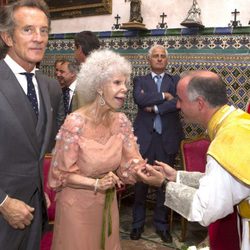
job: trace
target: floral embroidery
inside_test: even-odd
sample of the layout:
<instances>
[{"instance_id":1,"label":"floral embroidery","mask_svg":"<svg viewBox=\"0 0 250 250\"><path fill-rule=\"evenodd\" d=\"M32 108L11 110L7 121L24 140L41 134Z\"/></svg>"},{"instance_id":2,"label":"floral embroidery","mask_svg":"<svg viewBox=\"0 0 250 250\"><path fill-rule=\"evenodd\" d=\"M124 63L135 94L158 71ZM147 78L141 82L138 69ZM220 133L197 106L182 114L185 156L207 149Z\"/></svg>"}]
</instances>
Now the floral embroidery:
<instances>
[{"instance_id":1,"label":"floral embroidery","mask_svg":"<svg viewBox=\"0 0 250 250\"><path fill-rule=\"evenodd\" d=\"M79 136L82 132L83 124L83 118L79 115L75 113L73 113L69 115L68 114L67 118L59 131L58 135L56 136L56 140L58 141L62 141L64 150L68 150L70 145L70 144L77 143ZM58 150L63 149L59 146Z\"/></svg>"},{"instance_id":2,"label":"floral embroidery","mask_svg":"<svg viewBox=\"0 0 250 250\"><path fill-rule=\"evenodd\" d=\"M132 125L131 123L125 115L126 114L120 113L119 115L119 119L121 132L123 135L124 136L123 141L125 146L130 147L131 147L131 141L134 141L135 139L135 135L134 137Z\"/></svg>"},{"instance_id":3,"label":"floral embroidery","mask_svg":"<svg viewBox=\"0 0 250 250\"><path fill-rule=\"evenodd\" d=\"M122 174L123 177L127 178L128 176L128 172L126 171L125 170Z\"/></svg>"}]
</instances>

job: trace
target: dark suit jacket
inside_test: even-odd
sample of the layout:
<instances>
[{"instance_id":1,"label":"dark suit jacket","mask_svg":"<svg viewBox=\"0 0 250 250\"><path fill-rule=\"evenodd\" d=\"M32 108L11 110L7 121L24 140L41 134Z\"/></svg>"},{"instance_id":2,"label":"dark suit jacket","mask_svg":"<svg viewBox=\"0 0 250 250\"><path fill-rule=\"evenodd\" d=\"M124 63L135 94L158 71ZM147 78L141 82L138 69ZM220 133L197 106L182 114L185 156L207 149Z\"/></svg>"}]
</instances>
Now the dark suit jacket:
<instances>
[{"instance_id":1,"label":"dark suit jacket","mask_svg":"<svg viewBox=\"0 0 250 250\"><path fill-rule=\"evenodd\" d=\"M151 74L144 76L134 77L134 84L133 95L135 103L138 105L138 112L135 119L134 124L134 130L135 134L138 138L138 143L140 146L140 151L143 156L148 148L151 142L153 131L153 127L154 121L156 114L153 112L148 112L144 111L144 107L151 107L157 105L159 112L161 116L162 126L162 138L164 145L165 152L169 154L174 154L178 152L180 141L183 137L183 133L182 128L179 117L179 111L176 107L176 103L177 99L175 98L170 101L165 101L163 98L162 93L158 93L156 84ZM179 77L170 75L165 73L162 81L161 88L161 92L168 92L172 94L172 96L176 97L176 88Z\"/></svg>"},{"instance_id":2,"label":"dark suit jacket","mask_svg":"<svg viewBox=\"0 0 250 250\"><path fill-rule=\"evenodd\" d=\"M44 119L38 118L41 129L39 129L34 118L34 113L28 99L13 73L5 62L1 59L0 64L0 125L0 201L1 203L7 194L11 197L21 200L28 204L32 196L37 189L43 194L42 190L43 182L43 171L42 167L43 159L45 153L51 137L53 109L51 105L51 101L49 93L48 86L51 80L46 76L38 73L36 76L39 88L40 107L42 104L43 115L38 115Z\"/></svg>"},{"instance_id":3,"label":"dark suit jacket","mask_svg":"<svg viewBox=\"0 0 250 250\"><path fill-rule=\"evenodd\" d=\"M52 150L55 144L55 139L58 132L58 131L63 123L65 118L65 114L63 101L63 97L62 90L60 85L56 80L52 79L50 79L48 86L49 91L52 110L52 125L51 138L48 147L47 151L49 154Z\"/></svg>"}]
</instances>

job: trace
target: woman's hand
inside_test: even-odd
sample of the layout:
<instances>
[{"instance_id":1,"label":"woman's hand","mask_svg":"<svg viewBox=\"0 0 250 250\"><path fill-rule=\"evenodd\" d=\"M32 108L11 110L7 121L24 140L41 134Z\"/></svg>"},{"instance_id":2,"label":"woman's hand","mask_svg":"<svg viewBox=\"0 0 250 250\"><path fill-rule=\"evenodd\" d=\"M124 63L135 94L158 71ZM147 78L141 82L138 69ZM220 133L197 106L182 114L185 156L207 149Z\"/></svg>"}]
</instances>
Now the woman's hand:
<instances>
[{"instance_id":1,"label":"woman's hand","mask_svg":"<svg viewBox=\"0 0 250 250\"><path fill-rule=\"evenodd\" d=\"M141 160L137 159L133 159L131 163L130 168L134 170L136 172L140 169L145 168L147 161L147 159L143 160L143 159Z\"/></svg>"},{"instance_id":2,"label":"woman's hand","mask_svg":"<svg viewBox=\"0 0 250 250\"><path fill-rule=\"evenodd\" d=\"M142 159L135 159L137 158L133 159L130 161L129 168L130 176L131 174L134 175L135 178L137 174L137 172L140 168L141 169L145 169L146 164L147 162L147 158L146 160Z\"/></svg>"},{"instance_id":3,"label":"woman's hand","mask_svg":"<svg viewBox=\"0 0 250 250\"><path fill-rule=\"evenodd\" d=\"M159 187L163 183L164 179L166 179L170 181L176 181L176 174L177 174L176 170L171 167L167 164L163 163L164 162L155 161L156 165L152 166L148 164L146 166L144 169L142 168L137 171L137 174L140 180L147 184Z\"/></svg>"},{"instance_id":4,"label":"woman's hand","mask_svg":"<svg viewBox=\"0 0 250 250\"><path fill-rule=\"evenodd\" d=\"M142 168L137 171L137 174L139 178L139 180L145 183L153 186L160 187L165 178L164 174L160 171L155 169L154 166L147 164L145 168L144 169Z\"/></svg>"},{"instance_id":5,"label":"woman's hand","mask_svg":"<svg viewBox=\"0 0 250 250\"><path fill-rule=\"evenodd\" d=\"M104 191L111 188L115 187L116 185L120 188L123 184L122 182L117 175L116 175L112 172L110 172L103 177L104 178L99 179L99 181L97 187L97 191Z\"/></svg>"}]
</instances>

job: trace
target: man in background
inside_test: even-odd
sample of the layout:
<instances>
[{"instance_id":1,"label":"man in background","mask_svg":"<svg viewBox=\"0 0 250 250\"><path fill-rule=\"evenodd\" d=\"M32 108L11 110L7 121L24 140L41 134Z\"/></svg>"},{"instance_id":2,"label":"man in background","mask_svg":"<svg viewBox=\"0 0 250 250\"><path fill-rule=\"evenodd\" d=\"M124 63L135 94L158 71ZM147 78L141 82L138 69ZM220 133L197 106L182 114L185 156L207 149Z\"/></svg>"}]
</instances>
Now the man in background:
<instances>
[{"instance_id":1,"label":"man in background","mask_svg":"<svg viewBox=\"0 0 250 250\"><path fill-rule=\"evenodd\" d=\"M96 50L100 48L100 43L97 37L93 32L89 31L83 31L76 34L74 39L75 45L75 49L74 53L75 59L78 63L84 63L88 55L94 50ZM72 103L72 111L76 110L76 109L81 107L84 102L84 100L80 100L80 99L77 94L77 90L76 89L75 94Z\"/></svg>"},{"instance_id":2,"label":"man in background","mask_svg":"<svg viewBox=\"0 0 250 250\"><path fill-rule=\"evenodd\" d=\"M83 31L76 34L74 39L75 45L75 53L74 51L75 59L80 63L84 63L86 59L87 56L94 50L95 50L99 49L100 45L100 43L97 37L93 32L89 31Z\"/></svg>"},{"instance_id":3,"label":"man in background","mask_svg":"<svg viewBox=\"0 0 250 250\"><path fill-rule=\"evenodd\" d=\"M183 132L179 117L179 111L176 107L177 98L176 95L176 88L179 77L170 75L165 71L168 60L168 53L162 45L153 45L148 52L148 61L151 68L151 72L145 76L134 77L134 88L133 93L135 102L138 106L138 112L135 119L134 126L134 132L138 139L138 143L140 147L140 152L144 159L148 159L149 164L153 164L155 160L161 161L170 164L174 165L180 142L183 137ZM146 199L148 191L148 185L140 182L135 184L135 199L133 207L133 217L132 230L130 236L131 240L138 240L143 232L146 214ZM159 188L156 191L156 202L153 219L156 232L164 242L170 243L172 240L167 221L167 215L168 211L164 204L165 196L163 190Z\"/></svg>"},{"instance_id":4,"label":"man in background","mask_svg":"<svg viewBox=\"0 0 250 250\"><path fill-rule=\"evenodd\" d=\"M65 60L60 63L57 74L57 78L63 88L62 87L64 106L65 116L70 113L72 112L72 98L73 98L76 86L76 80L78 72L79 72L80 66L78 63L74 61Z\"/></svg>"},{"instance_id":5,"label":"man in background","mask_svg":"<svg viewBox=\"0 0 250 250\"><path fill-rule=\"evenodd\" d=\"M36 64L42 60L46 49L50 27L49 8L43 0L20 0L0 8L0 49L6 49L7 55L0 62L0 128L0 198L0 249L9 250L17 249L22 250L30 250L39 249L43 225L47 221L46 210L46 204L43 189L43 158L51 138L51 132L53 112L49 90L49 85L54 83L51 79L36 70ZM61 87L57 86L59 92Z\"/></svg>"},{"instance_id":6,"label":"man in background","mask_svg":"<svg viewBox=\"0 0 250 250\"><path fill-rule=\"evenodd\" d=\"M55 74L55 76L59 83L62 88L64 87L64 83L60 80L63 80L59 78L60 72L60 68L63 62L64 64L65 60L66 59L57 59L54 64Z\"/></svg>"}]
</instances>

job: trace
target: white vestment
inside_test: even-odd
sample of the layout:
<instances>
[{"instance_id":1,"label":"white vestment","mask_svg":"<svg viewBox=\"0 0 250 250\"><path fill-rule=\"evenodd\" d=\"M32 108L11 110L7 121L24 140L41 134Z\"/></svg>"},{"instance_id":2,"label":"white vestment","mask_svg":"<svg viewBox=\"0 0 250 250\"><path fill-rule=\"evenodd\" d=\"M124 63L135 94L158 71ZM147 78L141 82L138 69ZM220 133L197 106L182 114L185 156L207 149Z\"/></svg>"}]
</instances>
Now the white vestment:
<instances>
[{"instance_id":1,"label":"white vestment","mask_svg":"<svg viewBox=\"0 0 250 250\"><path fill-rule=\"evenodd\" d=\"M200 223L201 225L206 226L217 220L226 216L234 211L234 206L238 204L243 200L250 197L250 187L244 184L235 178L215 161L211 156L207 156L206 173L178 171L177 180L176 182L169 182L166 188L166 194L165 205L174 210L190 221L195 221ZM250 242L249 235L245 232L249 232L248 225L250 225L243 220L243 236L241 250L250 250Z\"/></svg>"}]
</instances>

